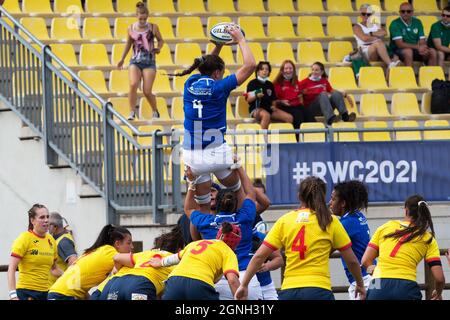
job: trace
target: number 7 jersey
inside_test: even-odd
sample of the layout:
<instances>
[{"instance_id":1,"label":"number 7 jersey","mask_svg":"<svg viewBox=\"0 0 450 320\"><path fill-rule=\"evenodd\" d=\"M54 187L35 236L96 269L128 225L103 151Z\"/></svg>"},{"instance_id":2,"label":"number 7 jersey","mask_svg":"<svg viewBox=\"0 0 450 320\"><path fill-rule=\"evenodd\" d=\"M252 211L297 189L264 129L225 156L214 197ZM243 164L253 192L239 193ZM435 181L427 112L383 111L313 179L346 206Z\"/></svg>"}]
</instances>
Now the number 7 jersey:
<instances>
[{"instance_id":1,"label":"number 7 jersey","mask_svg":"<svg viewBox=\"0 0 450 320\"><path fill-rule=\"evenodd\" d=\"M344 250L352 246L348 235L336 216L332 215L332 221L323 232L319 225L316 214L308 209L299 209L288 213L278 219L266 237L263 243L268 247L274 250L284 248L286 257L286 265L282 287L282 290L294 288L311 287L319 287L327 290L331 290L331 282L329 268L329 256L334 249L340 250Z\"/></svg>"}]
</instances>

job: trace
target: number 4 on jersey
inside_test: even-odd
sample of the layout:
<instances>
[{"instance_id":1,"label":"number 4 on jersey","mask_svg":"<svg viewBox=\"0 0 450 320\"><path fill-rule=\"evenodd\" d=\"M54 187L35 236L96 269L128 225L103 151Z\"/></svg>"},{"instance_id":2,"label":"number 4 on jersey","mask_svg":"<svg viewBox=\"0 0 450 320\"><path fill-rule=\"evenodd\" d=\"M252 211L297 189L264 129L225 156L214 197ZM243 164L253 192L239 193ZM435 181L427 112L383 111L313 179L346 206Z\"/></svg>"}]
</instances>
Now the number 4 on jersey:
<instances>
[{"instance_id":1,"label":"number 4 on jersey","mask_svg":"<svg viewBox=\"0 0 450 320\"><path fill-rule=\"evenodd\" d=\"M305 259L305 254L307 250L307 248L305 245L305 226L302 226L302 227L298 233L297 234L293 242L291 249L291 251L295 251L299 252L300 261Z\"/></svg>"},{"instance_id":2,"label":"number 4 on jersey","mask_svg":"<svg viewBox=\"0 0 450 320\"><path fill-rule=\"evenodd\" d=\"M202 112L203 106L200 100L193 100L193 108L196 109L197 109L198 114L198 118L202 119Z\"/></svg>"}]
</instances>

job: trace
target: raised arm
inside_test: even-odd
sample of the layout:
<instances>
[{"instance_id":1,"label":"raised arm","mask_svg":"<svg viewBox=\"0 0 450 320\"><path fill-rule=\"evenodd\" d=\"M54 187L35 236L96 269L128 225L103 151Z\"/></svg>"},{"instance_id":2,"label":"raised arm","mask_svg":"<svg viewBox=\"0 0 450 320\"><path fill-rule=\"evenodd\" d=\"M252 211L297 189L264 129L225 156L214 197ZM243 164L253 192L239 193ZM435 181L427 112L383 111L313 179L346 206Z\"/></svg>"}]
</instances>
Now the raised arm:
<instances>
[{"instance_id":1,"label":"raised arm","mask_svg":"<svg viewBox=\"0 0 450 320\"><path fill-rule=\"evenodd\" d=\"M233 27L229 29L229 32L235 42L239 45L243 58L243 64L236 72L236 76L238 85L239 85L246 81L250 75L255 71L256 63L254 57L240 29Z\"/></svg>"},{"instance_id":2,"label":"raised arm","mask_svg":"<svg viewBox=\"0 0 450 320\"><path fill-rule=\"evenodd\" d=\"M242 201L245 199L250 199L256 202L256 196L255 189L253 186L252 182L242 167L241 167L237 169L238 174L240 178L241 183L244 194L244 199L243 197ZM240 207L242 203L242 202L238 204L238 207Z\"/></svg>"},{"instance_id":3,"label":"raised arm","mask_svg":"<svg viewBox=\"0 0 450 320\"><path fill-rule=\"evenodd\" d=\"M255 197L257 205L256 206L257 210L257 214L260 214L266 210L270 205L270 200L264 192L262 188L254 187L255 193Z\"/></svg>"}]
</instances>

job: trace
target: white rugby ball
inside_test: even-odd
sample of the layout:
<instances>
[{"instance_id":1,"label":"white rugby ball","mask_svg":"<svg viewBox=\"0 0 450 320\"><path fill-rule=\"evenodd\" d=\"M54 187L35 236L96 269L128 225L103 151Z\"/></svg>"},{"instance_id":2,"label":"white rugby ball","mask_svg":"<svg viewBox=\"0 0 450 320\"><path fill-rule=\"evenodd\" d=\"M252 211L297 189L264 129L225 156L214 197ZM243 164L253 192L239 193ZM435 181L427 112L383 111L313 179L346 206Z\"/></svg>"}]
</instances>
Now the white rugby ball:
<instances>
[{"instance_id":1,"label":"white rugby ball","mask_svg":"<svg viewBox=\"0 0 450 320\"><path fill-rule=\"evenodd\" d=\"M245 37L245 35L244 31L240 28L240 26L233 23L227 22L223 22L215 25L211 28L210 33L210 39L218 43L224 44L232 40L232 36L228 33L227 28L228 27L232 25L233 25L239 28L243 34Z\"/></svg>"}]
</instances>

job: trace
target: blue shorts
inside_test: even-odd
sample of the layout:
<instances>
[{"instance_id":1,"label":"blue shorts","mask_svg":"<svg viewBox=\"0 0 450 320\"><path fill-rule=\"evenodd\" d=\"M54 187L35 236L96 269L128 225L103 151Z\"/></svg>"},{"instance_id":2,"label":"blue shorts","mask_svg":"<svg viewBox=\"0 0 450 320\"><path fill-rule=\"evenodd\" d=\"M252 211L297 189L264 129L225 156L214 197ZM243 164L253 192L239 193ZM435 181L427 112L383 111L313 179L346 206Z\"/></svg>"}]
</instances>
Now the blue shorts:
<instances>
[{"instance_id":1,"label":"blue shorts","mask_svg":"<svg viewBox=\"0 0 450 320\"><path fill-rule=\"evenodd\" d=\"M369 300L421 300L422 296L419 285L414 281L402 279L382 278L380 279L372 279L372 280L368 289L366 299Z\"/></svg>"},{"instance_id":2,"label":"blue shorts","mask_svg":"<svg viewBox=\"0 0 450 320\"><path fill-rule=\"evenodd\" d=\"M98 290L96 290L100 292L97 298L97 300L107 300L107 296L109 292L110 287L112 286L114 282L119 278L117 277L112 277L106 284L103 288L101 292Z\"/></svg>"},{"instance_id":3,"label":"blue shorts","mask_svg":"<svg viewBox=\"0 0 450 320\"><path fill-rule=\"evenodd\" d=\"M168 278L165 285L165 291L162 297L162 300L219 300L219 293L210 285L200 280L185 277L181 276L173 276Z\"/></svg>"},{"instance_id":4,"label":"blue shorts","mask_svg":"<svg viewBox=\"0 0 450 320\"><path fill-rule=\"evenodd\" d=\"M16 289L16 293L19 300L47 300L48 291L43 291L45 292L40 291L25 289Z\"/></svg>"},{"instance_id":5,"label":"blue shorts","mask_svg":"<svg viewBox=\"0 0 450 320\"><path fill-rule=\"evenodd\" d=\"M321 288L315 287L304 287L302 288L297 288L287 289L279 291L278 295L280 300L335 300L334 296L332 291Z\"/></svg>"},{"instance_id":6,"label":"blue shorts","mask_svg":"<svg viewBox=\"0 0 450 320\"><path fill-rule=\"evenodd\" d=\"M156 69L156 65L155 60L151 60L149 63L143 62L138 62L133 59L130 60L130 65L134 65L136 66L142 71L145 69L149 68L152 69Z\"/></svg>"},{"instance_id":7,"label":"blue shorts","mask_svg":"<svg viewBox=\"0 0 450 320\"><path fill-rule=\"evenodd\" d=\"M111 285L107 289L105 285L102 295L107 292L106 300L156 300L156 289L152 282L144 276L130 275L124 275L124 276L115 278Z\"/></svg>"},{"instance_id":8,"label":"blue shorts","mask_svg":"<svg viewBox=\"0 0 450 320\"><path fill-rule=\"evenodd\" d=\"M90 296L90 300L100 300L101 291L99 291L98 289L94 291Z\"/></svg>"},{"instance_id":9,"label":"blue shorts","mask_svg":"<svg viewBox=\"0 0 450 320\"><path fill-rule=\"evenodd\" d=\"M48 300L76 300L75 297L69 296L64 295L59 293L54 292L50 292L48 295Z\"/></svg>"}]
</instances>

